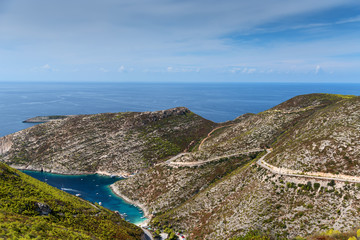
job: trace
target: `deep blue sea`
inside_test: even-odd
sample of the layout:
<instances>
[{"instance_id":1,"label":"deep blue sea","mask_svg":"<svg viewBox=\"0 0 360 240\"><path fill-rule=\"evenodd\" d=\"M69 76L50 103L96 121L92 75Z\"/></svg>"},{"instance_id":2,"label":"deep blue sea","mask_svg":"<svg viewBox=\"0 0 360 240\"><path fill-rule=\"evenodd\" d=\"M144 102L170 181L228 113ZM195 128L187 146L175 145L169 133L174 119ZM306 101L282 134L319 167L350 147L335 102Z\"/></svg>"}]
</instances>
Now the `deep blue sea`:
<instances>
[{"instance_id":1,"label":"deep blue sea","mask_svg":"<svg viewBox=\"0 0 360 240\"><path fill-rule=\"evenodd\" d=\"M143 216L143 212L138 208L125 202L120 198L113 194L109 186L113 183L121 179L118 178L113 178L109 176L104 176L95 174L89 175L64 175L23 170L23 172L37 179L47 183L50 185L74 195L81 194L80 197L94 203L97 202L97 203L101 202L102 206L114 211L116 210L123 214L126 213L125 219L133 223L137 224L145 220L141 217Z\"/></svg>"},{"instance_id":2,"label":"deep blue sea","mask_svg":"<svg viewBox=\"0 0 360 240\"><path fill-rule=\"evenodd\" d=\"M178 106L184 106L196 113L208 119L218 122L231 120L242 114L250 112L255 113L268 109L296 95L311 93L334 93L360 95L360 84L342 84L336 83L332 84L286 83L0 83L0 137L28 127L32 125L22 123L23 120L36 116L46 115L87 114L106 112L139 111L150 111L166 109Z\"/></svg>"},{"instance_id":3,"label":"deep blue sea","mask_svg":"<svg viewBox=\"0 0 360 240\"><path fill-rule=\"evenodd\" d=\"M360 95L360 84L342 84L336 83L330 84L310 83L0 83L0 137L15 132L33 125L28 123L22 123L23 120L36 116L82 114L89 114L107 112L140 111L150 111L166 109L179 106L184 106L196 113L215 122L221 122L233 119L245 113L259 113L297 95L311 93L330 93ZM55 175L46 173L32 172L31 175L41 180L47 179L48 183L57 187L77 190L85 199L95 202L101 201L103 205L113 210L128 214L128 220L132 222L137 223L142 220L140 210L124 202L113 194L108 187L115 179L97 175L81 176L69 176ZM69 193L77 193L69 189Z\"/></svg>"}]
</instances>

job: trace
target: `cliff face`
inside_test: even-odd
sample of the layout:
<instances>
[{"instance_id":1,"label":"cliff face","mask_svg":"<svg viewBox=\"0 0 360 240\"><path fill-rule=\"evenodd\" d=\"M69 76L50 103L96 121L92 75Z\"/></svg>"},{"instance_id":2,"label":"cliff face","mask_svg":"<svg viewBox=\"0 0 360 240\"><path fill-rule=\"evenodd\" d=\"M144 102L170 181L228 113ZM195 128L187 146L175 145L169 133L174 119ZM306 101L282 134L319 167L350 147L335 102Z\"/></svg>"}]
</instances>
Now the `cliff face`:
<instances>
[{"instance_id":1,"label":"cliff face","mask_svg":"<svg viewBox=\"0 0 360 240\"><path fill-rule=\"evenodd\" d=\"M216 124L204 119L185 108L175 108L163 111L138 113L132 112L74 116L61 120L40 124L0 139L0 148L3 161L19 168L24 168L51 171L69 174L73 173L96 172L127 175L148 167L157 162L169 156L174 155L189 148L204 135L208 133Z\"/></svg>"},{"instance_id":2,"label":"cliff face","mask_svg":"<svg viewBox=\"0 0 360 240\"><path fill-rule=\"evenodd\" d=\"M1 138L0 139L0 155L4 155L5 154L11 149L13 141L12 140L12 136L10 135L6 136L5 136Z\"/></svg>"}]
</instances>

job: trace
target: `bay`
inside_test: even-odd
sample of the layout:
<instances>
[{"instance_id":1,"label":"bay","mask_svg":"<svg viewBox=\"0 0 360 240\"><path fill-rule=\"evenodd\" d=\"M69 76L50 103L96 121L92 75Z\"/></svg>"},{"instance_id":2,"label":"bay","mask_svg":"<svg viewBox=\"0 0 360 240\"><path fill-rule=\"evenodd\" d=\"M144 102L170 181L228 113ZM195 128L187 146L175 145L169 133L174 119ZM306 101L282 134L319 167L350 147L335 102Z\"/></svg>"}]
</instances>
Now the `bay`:
<instances>
[{"instance_id":1,"label":"bay","mask_svg":"<svg viewBox=\"0 0 360 240\"><path fill-rule=\"evenodd\" d=\"M135 224L138 224L144 221L143 215L143 211L135 206L127 203L112 192L109 186L115 182L120 180L120 178L100 175L96 174L86 175L63 175L43 172L35 171L23 170L21 171L39 180L47 183L50 185L74 195L78 194L80 197L93 203L101 203L101 205L111 210L116 211L122 214L126 213L125 218L126 220Z\"/></svg>"},{"instance_id":2,"label":"bay","mask_svg":"<svg viewBox=\"0 0 360 240\"><path fill-rule=\"evenodd\" d=\"M36 83L22 82L12 83L0 82L0 137L7 135L34 125L30 123L22 123L22 121L35 116L62 115L91 114L107 112L146 111L162 110L179 106L184 106L207 119L217 122L222 122L231 120L245 113L257 113L268 109L296 95L312 93L329 93L359 95L360 91L360 84L324 83L68 83ZM58 188L71 189L66 191L73 194L79 193L83 198L92 202L102 202L103 206L127 214L127 220L136 224L143 220L141 210L127 203L112 193L108 186L116 180L105 176L93 175L86 175L74 176L28 171L24 171L29 175L46 182Z\"/></svg>"}]
</instances>

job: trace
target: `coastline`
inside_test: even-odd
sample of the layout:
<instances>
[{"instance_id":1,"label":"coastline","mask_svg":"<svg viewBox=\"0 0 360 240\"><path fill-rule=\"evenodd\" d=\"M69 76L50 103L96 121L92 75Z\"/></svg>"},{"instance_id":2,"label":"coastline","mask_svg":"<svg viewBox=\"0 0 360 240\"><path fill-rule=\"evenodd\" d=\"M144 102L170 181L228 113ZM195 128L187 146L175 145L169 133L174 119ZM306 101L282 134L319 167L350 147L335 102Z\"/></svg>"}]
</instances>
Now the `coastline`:
<instances>
[{"instance_id":1,"label":"coastline","mask_svg":"<svg viewBox=\"0 0 360 240\"><path fill-rule=\"evenodd\" d=\"M121 198L128 203L136 206L140 208L144 213L144 217L148 218L139 224L136 224L141 227L147 226L147 225L150 221L151 220L151 216L149 212L149 209L145 206L137 201L132 200L128 197L121 193L119 191L114 185L116 184L114 183L109 186L112 192Z\"/></svg>"},{"instance_id":2,"label":"coastline","mask_svg":"<svg viewBox=\"0 0 360 240\"><path fill-rule=\"evenodd\" d=\"M131 205L133 205L139 208L143 211L143 215L146 219L138 223L133 223L141 227L147 226L150 220L150 216L148 208L146 207L142 204L136 201L134 201L119 192L114 186L116 182L112 183L114 184L108 185L108 186L113 194L117 196L127 203ZM62 173L64 172L50 171L46 171L48 170L44 168L42 172L54 174L67 176L68 175L74 175L78 176L87 175L91 175L96 174L106 176L111 176L109 175L115 176L115 175L104 172L75 172L77 173L72 172ZM18 170L24 170L38 172L40 172L42 171L35 168L30 168L22 166L18 166L14 165L10 167L12 167L17 169Z\"/></svg>"},{"instance_id":3,"label":"coastline","mask_svg":"<svg viewBox=\"0 0 360 240\"><path fill-rule=\"evenodd\" d=\"M50 173L54 174L65 175L87 175L96 174L106 176L111 176L123 178L128 178L132 176L126 172L116 172L112 173L104 171L91 171L93 172L85 171L66 171L50 169L39 167L26 166L20 165L10 164L9 166L18 170L23 170L34 171Z\"/></svg>"}]
</instances>

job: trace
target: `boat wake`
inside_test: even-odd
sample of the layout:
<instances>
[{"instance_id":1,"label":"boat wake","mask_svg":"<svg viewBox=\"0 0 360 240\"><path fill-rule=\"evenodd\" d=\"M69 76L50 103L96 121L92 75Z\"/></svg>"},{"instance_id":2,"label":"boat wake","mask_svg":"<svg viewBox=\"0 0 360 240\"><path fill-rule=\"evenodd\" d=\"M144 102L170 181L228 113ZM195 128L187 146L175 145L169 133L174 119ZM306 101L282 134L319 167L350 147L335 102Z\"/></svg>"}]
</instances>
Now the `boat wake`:
<instances>
[{"instance_id":1,"label":"boat wake","mask_svg":"<svg viewBox=\"0 0 360 240\"><path fill-rule=\"evenodd\" d=\"M60 189L64 191L75 192L81 192L79 191L74 189L68 188L62 188Z\"/></svg>"}]
</instances>

